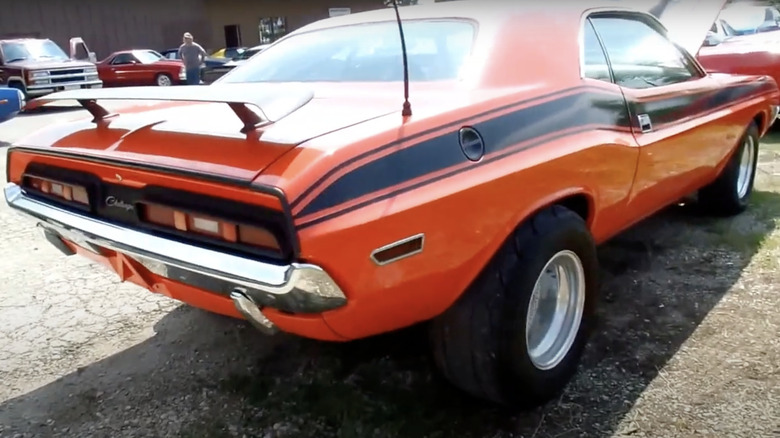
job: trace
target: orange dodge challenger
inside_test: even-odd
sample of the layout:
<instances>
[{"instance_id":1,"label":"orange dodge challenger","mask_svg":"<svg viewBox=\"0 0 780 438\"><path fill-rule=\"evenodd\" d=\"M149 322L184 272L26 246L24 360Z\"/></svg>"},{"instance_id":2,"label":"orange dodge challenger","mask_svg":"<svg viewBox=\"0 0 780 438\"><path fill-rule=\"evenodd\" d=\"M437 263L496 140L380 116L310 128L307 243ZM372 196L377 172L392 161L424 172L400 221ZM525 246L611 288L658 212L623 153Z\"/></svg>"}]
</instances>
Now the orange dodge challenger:
<instances>
[{"instance_id":1,"label":"orange dodge challenger","mask_svg":"<svg viewBox=\"0 0 780 438\"><path fill-rule=\"evenodd\" d=\"M589 333L598 296L596 245L693 192L713 214L732 215L747 208L756 169L759 141L778 112L778 86L771 77L707 74L692 56L669 39L663 26L649 13L619 7L611 0L598 7L579 2L548 7L527 2L454 1L420 6L385 9L322 20L293 32L210 86L146 87L66 91L31 102L32 107L59 100L77 100L92 116L33 133L9 149L5 198L11 207L34 220L49 241L67 255L76 253L106 265L125 280L200 308L249 321L265 332L281 331L327 341L355 340L427 321L438 366L452 383L475 396L503 404L540 404L557 394L574 374ZM125 99L163 101L113 112L101 101Z\"/></svg>"}]
</instances>

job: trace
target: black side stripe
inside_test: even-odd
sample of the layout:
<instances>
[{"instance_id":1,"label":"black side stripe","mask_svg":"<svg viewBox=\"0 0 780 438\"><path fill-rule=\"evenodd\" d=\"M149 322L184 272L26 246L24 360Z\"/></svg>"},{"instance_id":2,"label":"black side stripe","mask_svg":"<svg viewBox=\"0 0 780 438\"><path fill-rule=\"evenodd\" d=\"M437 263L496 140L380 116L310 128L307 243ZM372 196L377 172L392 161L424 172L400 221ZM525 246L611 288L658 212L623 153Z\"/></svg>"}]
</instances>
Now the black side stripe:
<instances>
[{"instance_id":1,"label":"black side stripe","mask_svg":"<svg viewBox=\"0 0 780 438\"><path fill-rule=\"evenodd\" d=\"M510 113L475 125L483 135L487 148L485 158L481 161L391 192L298 225L298 229L309 227L365 206L439 180L495 161L564 136L585 132L596 126L625 131L635 125L626 113L622 96L607 92L585 91ZM388 189L408 181L464 163L466 159L457 145L457 129L445 134L409 147L360 167L344 175L324 190L295 217L300 218L350 201L374 192ZM711 90L686 96L646 102L631 102L632 109L647 112L656 125L672 124L687 113L695 115L712 112L751 95L768 84L761 82L754 82L716 90ZM521 148L511 147L524 142L533 142ZM552 136L537 142L532 140Z\"/></svg>"},{"instance_id":2,"label":"black side stripe","mask_svg":"<svg viewBox=\"0 0 780 438\"><path fill-rule=\"evenodd\" d=\"M564 129L568 130L590 125L608 126L626 130L631 129L622 95L605 92L586 91L515 111L474 125L477 130L482 133L486 147L485 158L489 157L515 145L553 134ZM450 132L393 153L353 170L335 181L308 204L296 217L301 217L321 211L374 192L387 189L405 182L464 163L467 159L458 144L457 128Z\"/></svg>"},{"instance_id":3,"label":"black side stripe","mask_svg":"<svg viewBox=\"0 0 780 438\"><path fill-rule=\"evenodd\" d=\"M675 124L678 120L693 116L699 116L716 111L732 103L743 99L766 87L767 82L753 82L715 90L711 90L689 95L677 96L665 99L645 102L630 102L629 104L635 114L648 114L656 127Z\"/></svg>"},{"instance_id":4,"label":"black side stripe","mask_svg":"<svg viewBox=\"0 0 780 438\"><path fill-rule=\"evenodd\" d=\"M314 190L321 185L329 178L340 170L356 162L394 147L400 144L414 140L446 128L454 128L458 129L463 125L474 119L485 117L519 106L530 104L578 90L591 89L598 89L605 93L609 93L608 89L589 86L576 86L509 104L451 122L446 125L425 130L413 135L402 138L386 144L378 148L370 150L349 159L330 170L300 194L290 205L293 210Z\"/></svg>"},{"instance_id":5,"label":"black side stripe","mask_svg":"<svg viewBox=\"0 0 780 438\"><path fill-rule=\"evenodd\" d=\"M472 170L473 166L463 169L456 169L436 177L388 193L365 201L332 213L298 225L297 229L301 229L316 225L334 218L383 200L391 198L407 191L411 191L426 185L454 176L463 172ZM591 131L593 127L581 127L583 128L552 136L517 149L501 153L474 164L476 166L486 165L503 159L515 154L546 144L551 141L585 132Z\"/></svg>"}]
</instances>

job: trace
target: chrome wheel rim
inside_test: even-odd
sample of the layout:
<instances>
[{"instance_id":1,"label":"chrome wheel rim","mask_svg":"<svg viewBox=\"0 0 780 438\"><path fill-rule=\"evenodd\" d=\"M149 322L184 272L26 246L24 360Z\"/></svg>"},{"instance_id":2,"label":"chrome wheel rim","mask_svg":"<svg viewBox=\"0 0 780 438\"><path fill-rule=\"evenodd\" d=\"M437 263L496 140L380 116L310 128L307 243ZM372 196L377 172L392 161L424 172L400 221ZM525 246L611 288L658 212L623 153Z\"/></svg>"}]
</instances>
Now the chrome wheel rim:
<instances>
[{"instance_id":1,"label":"chrome wheel rim","mask_svg":"<svg viewBox=\"0 0 780 438\"><path fill-rule=\"evenodd\" d=\"M166 76L162 75L163 76L159 76L157 82L158 86L169 86L172 84L171 83L170 79Z\"/></svg>"},{"instance_id":2,"label":"chrome wheel rim","mask_svg":"<svg viewBox=\"0 0 780 438\"><path fill-rule=\"evenodd\" d=\"M541 370L548 370L554 368L566 357L578 334L584 310L585 298L585 275L582 263L575 252L564 250L554 255L547 263L537 279L531 296L526 319L526 343L528 356L535 367Z\"/></svg>"},{"instance_id":3,"label":"chrome wheel rim","mask_svg":"<svg viewBox=\"0 0 780 438\"><path fill-rule=\"evenodd\" d=\"M745 198L749 190L752 171L755 164L756 157L755 142L752 136L747 136L744 142L740 155L737 182L737 194L739 199Z\"/></svg>"}]
</instances>

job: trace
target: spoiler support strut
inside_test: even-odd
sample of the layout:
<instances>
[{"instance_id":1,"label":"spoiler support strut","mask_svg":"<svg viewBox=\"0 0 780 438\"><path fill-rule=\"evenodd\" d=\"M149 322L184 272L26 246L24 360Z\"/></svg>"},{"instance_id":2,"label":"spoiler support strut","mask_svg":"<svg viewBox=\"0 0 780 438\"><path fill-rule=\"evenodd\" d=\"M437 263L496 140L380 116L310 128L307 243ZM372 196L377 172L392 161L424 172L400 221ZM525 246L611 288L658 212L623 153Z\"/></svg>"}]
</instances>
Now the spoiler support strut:
<instances>
[{"instance_id":1,"label":"spoiler support strut","mask_svg":"<svg viewBox=\"0 0 780 438\"><path fill-rule=\"evenodd\" d=\"M114 117L117 113L112 113L105 109L104 107L97 104L96 100L92 99L78 99L79 104L89 112L93 117L92 123L97 123L107 118Z\"/></svg>"},{"instance_id":2,"label":"spoiler support strut","mask_svg":"<svg viewBox=\"0 0 780 438\"><path fill-rule=\"evenodd\" d=\"M53 93L30 101L27 105L27 109L34 109L55 101L75 100L93 116L93 124L117 115L96 101L101 100L111 100L182 101L227 104L243 124L240 132L246 134L268 124L274 123L308 103L315 96L312 90L297 86L286 86L279 84L265 83L241 84L214 84L206 86L146 87L128 87L72 90ZM249 108L250 104L258 109Z\"/></svg>"}]
</instances>

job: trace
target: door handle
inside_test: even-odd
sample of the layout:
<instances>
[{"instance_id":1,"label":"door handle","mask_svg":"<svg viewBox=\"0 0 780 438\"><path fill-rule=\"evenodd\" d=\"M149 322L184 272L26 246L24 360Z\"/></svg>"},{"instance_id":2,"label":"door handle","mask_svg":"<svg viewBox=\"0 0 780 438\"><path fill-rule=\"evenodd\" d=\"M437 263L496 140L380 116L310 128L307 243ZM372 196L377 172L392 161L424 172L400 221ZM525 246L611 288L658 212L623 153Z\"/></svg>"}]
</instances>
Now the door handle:
<instances>
[{"instance_id":1,"label":"door handle","mask_svg":"<svg viewBox=\"0 0 780 438\"><path fill-rule=\"evenodd\" d=\"M637 117L642 134L643 133L651 132L653 130L652 125L652 123L648 114L641 114L637 116Z\"/></svg>"}]
</instances>

